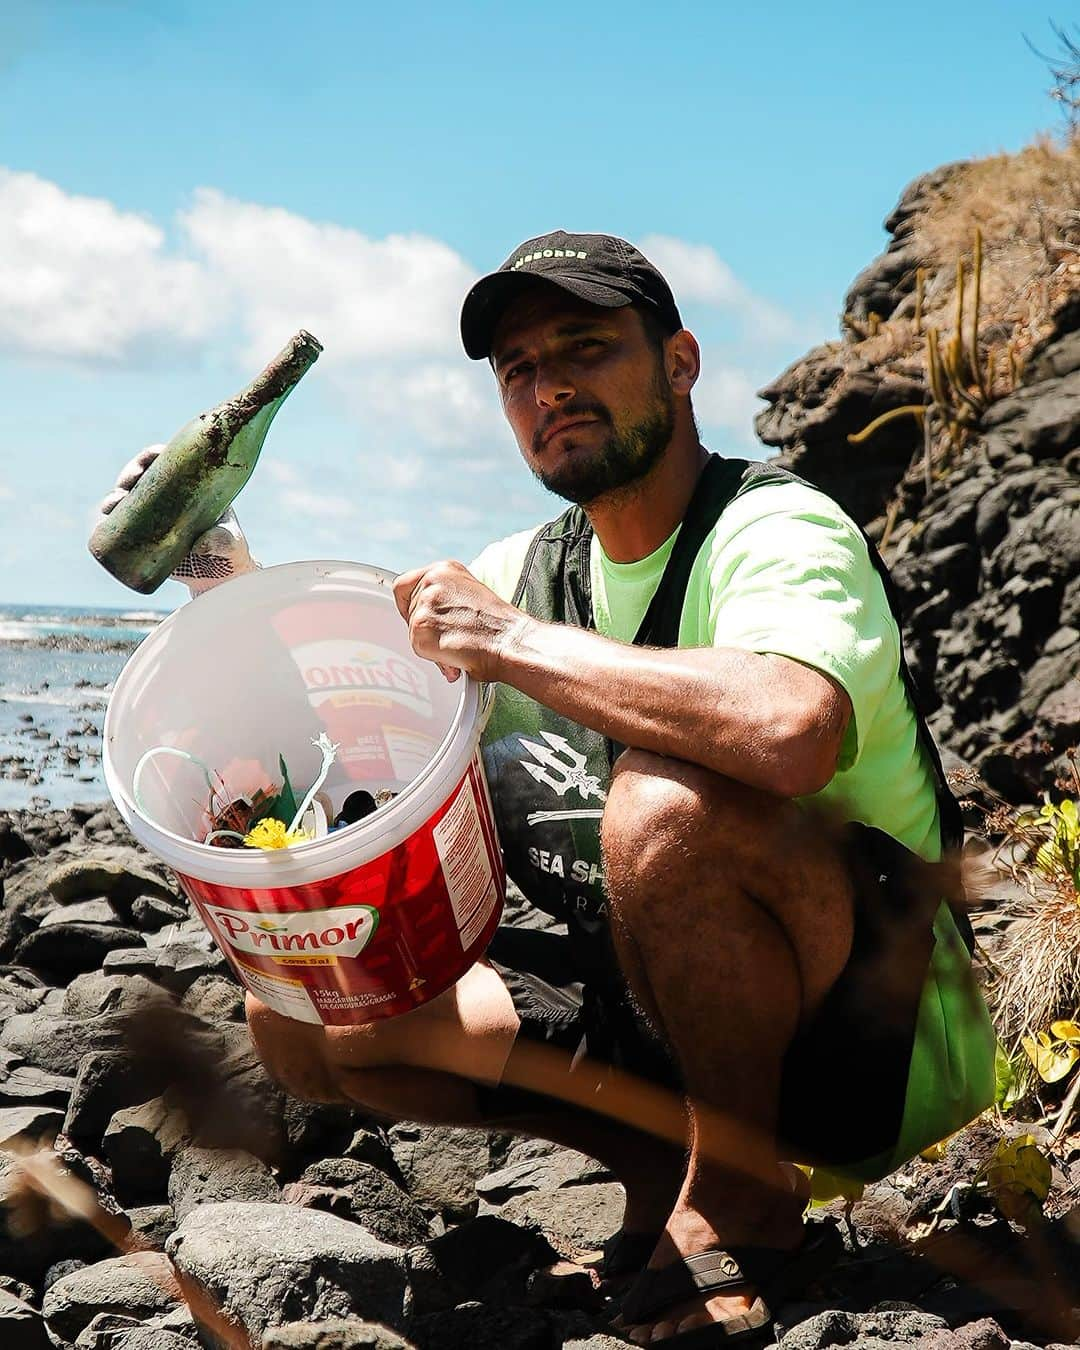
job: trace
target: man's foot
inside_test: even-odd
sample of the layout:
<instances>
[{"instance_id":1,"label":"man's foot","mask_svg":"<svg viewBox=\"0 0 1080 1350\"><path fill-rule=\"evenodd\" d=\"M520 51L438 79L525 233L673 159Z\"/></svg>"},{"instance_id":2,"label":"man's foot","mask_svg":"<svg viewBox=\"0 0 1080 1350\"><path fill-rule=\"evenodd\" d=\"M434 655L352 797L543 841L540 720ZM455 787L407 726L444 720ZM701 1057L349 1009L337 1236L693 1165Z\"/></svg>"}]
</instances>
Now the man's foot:
<instances>
[{"instance_id":1,"label":"man's foot","mask_svg":"<svg viewBox=\"0 0 1080 1350\"><path fill-rule=\"evenodd\" d=\"M684 1213L685 1222L663 1232L638 1281L632 1282L613 1326L638 1344L662 1343L702 1327L722 1324L730 1336L748 1334L769 1321L769 1311L761 1296L763 1283L773 1295L778 1284L773 1271L791 1269L796 1281L812 1279L819 1265L831 1264L834 1254L824 1263L817 1229L809 1246L807 1230L791 1225L758 1246L747 1245L735 1248L744 1259L732 1259L715 1232L696 1215ZM810 1201L810 1179L794 1164L778 1164L799 1205L788 1210L793 1215ZM654 1320L645 1320L646 1310L654 1307L664 1315Z\"/></svg>"},{"instance_id":2,"label":"man's foot","mask_svg":"<svg viewBox=\"0 0 1080 1350\"><path fill-rule=\"evenodd\" d=\"M715 1247L690 1254L679 1253L668 1233L661 1240L653 1259L625 1295L613 1328L637 1344L665 1347L728 1343L732 1340L767 1339L772 1318L771 1302L809 1283L830 1267L842 1246L838 1231L831 1225L816 1224L803 1231L800 1243L792 1247L771 1248L751 1246ZM707 1328L717 1328L716 1340L708 1333Z\"/></svg>"}]
</instances>

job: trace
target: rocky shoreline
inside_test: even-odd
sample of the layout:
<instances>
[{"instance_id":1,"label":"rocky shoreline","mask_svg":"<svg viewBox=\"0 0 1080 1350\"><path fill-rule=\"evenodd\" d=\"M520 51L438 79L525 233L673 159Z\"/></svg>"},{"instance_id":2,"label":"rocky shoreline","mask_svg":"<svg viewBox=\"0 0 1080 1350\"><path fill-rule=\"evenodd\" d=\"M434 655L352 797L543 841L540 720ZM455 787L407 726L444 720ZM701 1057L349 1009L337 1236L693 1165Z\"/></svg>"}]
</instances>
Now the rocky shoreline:
<instances>
[{"instance_id":1,"label":"rocky shoreline","mask_svg":"<svg viewBox=\"0 0 1080 1350\"><path fill-rule=\"evenodd\" d=\"M0 1137L43 1137L63 1170L87 1183L137 1251L123 1255L86 1223L27 1222L12 1157L0 1158L0 1341L6 1350L52 1345L67 1350L179 1350L219 1344L181 1295L178 1279L209 1296L256 1346L527 1350L607 1350L624 1342L604 1330L610 1316L587 1275L554 1282L544 1268L596 1248L619 1227L623 1192L599 1163L553 1144L483 1131L380 1121L355 1110L296 1102L271 1083L253 1054L242 1015L241 989L165 871L134 843L112 807L89 803L68 812L0 816L4 900L0 922ZM779 1310L778 1341L783 1350L904 1343L932 1350L995 1350L1068 1343L1075 1338L1064 1272L1077 1264L1080 1162L1055 1176L1048 1236L1040 1248L999 1215L989 1200L953 1188L991 1155L997 1133L978 1125L955 1139L937 1163L917 1162L867 1192L844 1221L840 1204L814 1211L811 1221L844 1222L847 1256L813 1296ZM998 923L992 906L979 920L986 934Z\"/></svg>"},{"instance_id":2,"label":"rocky shoreline","mask_svg":"<svg viewBox=\"0 0 1080 1350\"><path fill-rule=\"evenodd\" d=\"M40 725L34 713L26 712L18 715L15 733L8 743L14 740L17 747L0 753L0 778L25 782L30 789L42 785L51 772L65 779L87 784L96 783L101 760L101 726L103 711L101 702L89 700L74 707L62 736L57 733L58 727Z\"/></svg>"}]
</instances>

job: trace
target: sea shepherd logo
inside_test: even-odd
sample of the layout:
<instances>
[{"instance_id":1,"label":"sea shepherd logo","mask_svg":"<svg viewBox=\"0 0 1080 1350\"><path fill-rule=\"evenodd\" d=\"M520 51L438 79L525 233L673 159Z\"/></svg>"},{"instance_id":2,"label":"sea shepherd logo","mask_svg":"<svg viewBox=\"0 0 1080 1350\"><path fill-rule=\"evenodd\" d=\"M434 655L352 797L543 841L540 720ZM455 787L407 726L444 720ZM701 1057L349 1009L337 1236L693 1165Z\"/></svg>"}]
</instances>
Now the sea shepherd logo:
<instances>
[{"instance_id":1,"label":"sea shepherd logo","mask_svg":"<svg viewBox=\"0 0 1080 1350\"><path fill-rule=\"evenodd\" d=\"M585 800L592 798L604 802L607 794L601 786L599 777L587 772L587 757L575 750L566 738L546 731L540 731L541 736L546 745L518 736L519 744L532 755L532 759L519 760L521 767L537 781L554 790L561 799L573 789ZM602 808L573 808L561 810L532 812L525 818L530 826L550 821L574 819L600 819L603 814Z\"/></svg>"},{"instance_id":2,"label":"sea shepherd logo","mask_svg":"<svg viewBox=\"0 0 1080 1350\"><path fill-rule=\"evenodd\" d=\"M368 906L340 906L324 910L279 914L238 911L213 905L206 910L223 940L238 952L275 958L309 955L337 955L355 957L370 943L378 924L378 911Z\"/></svg>"}]
</instances>

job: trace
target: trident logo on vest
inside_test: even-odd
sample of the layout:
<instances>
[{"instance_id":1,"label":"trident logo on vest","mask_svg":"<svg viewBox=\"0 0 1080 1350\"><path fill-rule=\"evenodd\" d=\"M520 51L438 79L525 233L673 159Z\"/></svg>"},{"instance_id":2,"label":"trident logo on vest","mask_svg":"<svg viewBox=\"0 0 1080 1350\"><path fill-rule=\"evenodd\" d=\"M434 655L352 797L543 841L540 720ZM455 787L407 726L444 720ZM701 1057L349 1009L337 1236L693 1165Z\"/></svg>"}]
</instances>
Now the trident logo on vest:
<instances>
[{"instance_id":1,"label":"trident logo on vest","mask_svg":"<svg viewBox=\"0 0 1080 1350\"><path fill-rule=\"evenodd\" d=\"M536 780L551 788L562 798L573 788L586 800L593 798L605 801L606 795L597 776L586 772L587 757L573 748L565 737L546 731L539 732L547 746L519 736L519 744L533 756L533 760L520 760L520 765ZM603 813L601 809L570 809L558 811L531 812L526 818L529 825L560 819L600 819Z\"/></svg>"}]
</instances>

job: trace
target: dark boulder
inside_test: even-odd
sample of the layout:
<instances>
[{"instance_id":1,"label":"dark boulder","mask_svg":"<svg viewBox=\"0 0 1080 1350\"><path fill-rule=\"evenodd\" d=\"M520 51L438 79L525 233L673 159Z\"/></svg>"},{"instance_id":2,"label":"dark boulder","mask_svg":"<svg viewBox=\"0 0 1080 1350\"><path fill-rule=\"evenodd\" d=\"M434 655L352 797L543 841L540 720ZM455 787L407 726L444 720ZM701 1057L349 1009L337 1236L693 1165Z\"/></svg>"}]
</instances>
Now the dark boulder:
<instances>
[{"instance_id":1,"label":"dark boulder","mask_svg":"<svg viewBox=\"0 0 1080 1350\"><path fill-rule=\"evenodd\" d=\"M374 1166L349 1158L328 1158L309 1166L299 1180L286 1186L282 1195L286 1201L331 1213L358 1223L381 1240L403 1248L423 1243L430 1235L430 1225L422 1210L401 1187Z\"/></svg>"}]
</instances>

